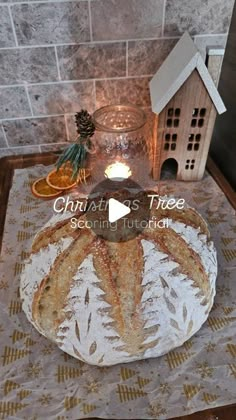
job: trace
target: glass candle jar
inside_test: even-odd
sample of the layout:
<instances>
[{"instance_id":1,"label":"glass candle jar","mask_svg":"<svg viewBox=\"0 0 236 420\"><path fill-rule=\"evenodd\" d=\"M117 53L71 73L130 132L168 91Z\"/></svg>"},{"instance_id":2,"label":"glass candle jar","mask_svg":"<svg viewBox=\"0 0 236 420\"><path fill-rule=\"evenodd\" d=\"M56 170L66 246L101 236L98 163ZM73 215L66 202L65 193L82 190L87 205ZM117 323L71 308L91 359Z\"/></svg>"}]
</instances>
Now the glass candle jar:
<instances>
[{"instance_id":1,"label":"glass candle jar","mask_svg":"<svg viewBox=\"0 0 236 420\"><path fill-rule=\"evenodd\" d=\"M149 141L147 133L146 120L146 114L142 109L134 105L124 105L111 105L98 109L93 115L93 119L95 124L96 130L93 140L96 152L93 159L93 169L96 173L96 178L101 180L110 174L115 173L119 176L119 170L121 178L126 173L136 182L141 183L144 178L149 175L150 171L149 146Z\"/></svg>"}]
</instances>

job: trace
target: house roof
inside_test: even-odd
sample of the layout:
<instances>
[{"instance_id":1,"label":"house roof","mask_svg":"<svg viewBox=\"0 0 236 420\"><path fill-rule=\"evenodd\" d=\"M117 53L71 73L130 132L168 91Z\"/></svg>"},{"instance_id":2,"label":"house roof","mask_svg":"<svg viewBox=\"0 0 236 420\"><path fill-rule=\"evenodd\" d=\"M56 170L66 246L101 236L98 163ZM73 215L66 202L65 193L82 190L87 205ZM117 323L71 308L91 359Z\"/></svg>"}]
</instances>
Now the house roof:
<instances>
[{"instance_id":1,"label":"house roof","mask_svg":"<svg viewBox=\"0 0 236 420\"><path fill-rule=\"evenodd\" d=\"M226 111L225 106L202 58L201 55L195 46L189 34L186 31L184 34L166 59L150 82L150 87L152 108L153 112L159 114L173 97L195 69L197 69L201 78L218 113L220 114Z\"/></svg>"}]
</instances>

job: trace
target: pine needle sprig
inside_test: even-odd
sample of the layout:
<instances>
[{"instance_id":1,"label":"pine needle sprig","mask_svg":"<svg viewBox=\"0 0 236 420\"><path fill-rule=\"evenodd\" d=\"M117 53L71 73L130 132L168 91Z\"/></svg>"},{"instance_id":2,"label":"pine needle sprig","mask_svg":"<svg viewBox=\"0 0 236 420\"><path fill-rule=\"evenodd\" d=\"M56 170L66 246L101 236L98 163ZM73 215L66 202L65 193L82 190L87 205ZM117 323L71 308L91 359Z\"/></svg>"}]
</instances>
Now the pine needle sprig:
<instances>
[{"instance_id":1,"label":"pine needle sprig","mask_svg":"<svg viewBox=\"0 0 236 420\"><path fill-rule=\"evenodd\" d=\"M91 145L91 138L95 132L95 126L93 122L92 117L86 110L82 110L75 114L75 121L77 128L78 135L74 143L69 146L63 151L56 164L57 170L64 164L68 163L72 166L73 170L72 178L75 178L78 174L80 169L84 167L88 151Z\"/></svg>"}]
</instances>

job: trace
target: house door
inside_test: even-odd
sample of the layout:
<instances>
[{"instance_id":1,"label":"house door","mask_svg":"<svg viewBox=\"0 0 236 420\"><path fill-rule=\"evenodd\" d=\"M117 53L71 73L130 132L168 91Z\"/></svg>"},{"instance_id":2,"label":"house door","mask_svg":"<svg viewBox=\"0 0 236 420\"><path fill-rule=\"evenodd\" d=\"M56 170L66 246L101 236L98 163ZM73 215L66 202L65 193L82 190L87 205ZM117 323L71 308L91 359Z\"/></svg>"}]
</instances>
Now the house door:
<instances>
[{"instance_id":1,"label":"house door","mask_svg":"<svg viewBox=\"0 0 236 420\"><path fill-rule=\"evenodd\" d=\"M176 160L173 158L169 158L163 162L161 169L161 175L160 179L162 180L167 179L176 179L177 177L178 168L178 164Z\"/></svg>"}]
</instances>

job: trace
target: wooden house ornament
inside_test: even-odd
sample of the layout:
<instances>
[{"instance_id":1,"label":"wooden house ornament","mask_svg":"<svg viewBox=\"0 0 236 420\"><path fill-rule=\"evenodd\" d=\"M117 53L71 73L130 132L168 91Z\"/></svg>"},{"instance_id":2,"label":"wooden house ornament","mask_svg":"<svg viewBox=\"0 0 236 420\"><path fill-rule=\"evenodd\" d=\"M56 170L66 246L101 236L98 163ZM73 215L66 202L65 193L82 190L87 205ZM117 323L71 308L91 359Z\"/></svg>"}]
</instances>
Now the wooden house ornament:
<instances>
[{"instance_id":1,"label":"wooden house ornament","mask_svg":"<svg viewBox=\"0 0 236 420\"><path fill-rule=\"evenodd\" d=\"M162 169L171 162L175 169L176 179L186 181L200 180L204 173L209 148L217 112L220 114L226 111L224 104L198 50L196 48L187 31L182 37L154 76L150 83L152 110L155 114L153 134L154 147L153 176L154 180L160 180Z\"/></svg>"}]
</instances>

